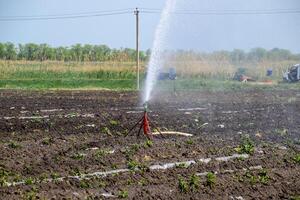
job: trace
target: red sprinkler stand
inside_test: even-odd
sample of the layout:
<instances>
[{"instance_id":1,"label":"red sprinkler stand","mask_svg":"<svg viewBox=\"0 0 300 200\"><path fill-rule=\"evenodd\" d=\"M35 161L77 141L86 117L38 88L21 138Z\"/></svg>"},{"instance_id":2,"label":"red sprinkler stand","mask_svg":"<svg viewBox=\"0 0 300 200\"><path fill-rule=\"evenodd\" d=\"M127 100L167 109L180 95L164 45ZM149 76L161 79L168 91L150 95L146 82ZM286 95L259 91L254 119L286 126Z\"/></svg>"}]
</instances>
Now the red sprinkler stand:
<instances>
[{"instance_id":1,"label":"red sprinkler stand","mask_svg":"<svg viewBox=\"0 0 300 200\"><path fill-rule=\"evenodd\" d=\"M144 112L143 116L131 129L128 133L127 135L129 135L139 124L140 126L137 137L138 136L139 137L142 128L144 134L149 140L152 139L152 135L150 127L150 124L155 127L155 125L149 120L148 113L148 107L147 102L143 104L144 108ZM156 129L161 133L157 127Z\"/></svg>"},{"instance_id":2,"label":"red sprinkler stand","mask_svg":"<svg viewBox=\"0 0 300 200\"><path fill-rule=\"evenodd\" d=\"M148 114L147 116L147 111L145 110L143 118L143 123L142 123L144 134L147 138L149 138L151 134L149 123Z\"/></svg>"}]
</instances>

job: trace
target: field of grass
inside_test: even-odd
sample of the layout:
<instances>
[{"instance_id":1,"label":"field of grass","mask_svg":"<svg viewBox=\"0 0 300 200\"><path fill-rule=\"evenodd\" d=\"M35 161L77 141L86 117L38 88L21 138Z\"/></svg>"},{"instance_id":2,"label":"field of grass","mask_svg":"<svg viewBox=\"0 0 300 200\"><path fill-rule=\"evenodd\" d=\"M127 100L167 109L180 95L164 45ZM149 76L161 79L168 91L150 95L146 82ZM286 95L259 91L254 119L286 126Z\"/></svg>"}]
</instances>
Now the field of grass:
<instances>
[{"instance_id":1,"label":"field of grass","mask_svg":"<svg viewBox=\"0 0 300 200\"><path fill-rule=\"evenodd\" d=\"M69 62L47 61L42 62L34 61L0 61L0 88L11 89L99 89L122 90L136 90L136 83L135 62ZM174 66L178 74L178 78L175 82L169 81L159 81L160 88L170 90L174 89L178 90L195 89L199 90L203 89L214 90L229 90L251 88L278 88L282 89L289 88L299 88L299 84L275 84L271 86L267 85L247 84L243 84L231 80L238 67L229 63L219 62L213 62L191 61L181 62L177 61L172 63L167 63L167 66ZM249 64L244 63L239 66L248 66L249 74L262 81L266 79L264 74L268 66L273 66L274 75L271 79L276 83L281 81L281 71L292 63L288 62L278 62L276 63L260 63L252 66L252 69ZM143 83L145 68L145 63L141 63L141 86Z\"/></svg>"}]
</instances>

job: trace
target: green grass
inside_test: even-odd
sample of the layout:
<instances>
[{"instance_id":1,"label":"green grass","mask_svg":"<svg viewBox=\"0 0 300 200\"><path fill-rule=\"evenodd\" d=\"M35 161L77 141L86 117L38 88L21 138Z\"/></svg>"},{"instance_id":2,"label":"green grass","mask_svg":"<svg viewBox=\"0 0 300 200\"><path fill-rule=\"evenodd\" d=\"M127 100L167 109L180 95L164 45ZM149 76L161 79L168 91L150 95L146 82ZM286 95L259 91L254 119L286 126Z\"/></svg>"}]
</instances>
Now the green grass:
<instances>
[{"instance_id":1,"label":"green grass","mask_svg":"<svg viewBox=\"0 0 300 200\"><path fill-rule=\"evenodd\" d=\"M20 89L31 90L29 89L37 90L60 89L97 89L120 90L136 90L136 79L84 79L80 78L76 79L72 78L70 79L66 79L56 77L52 79L0 79L0 89ZM257 85L246 83L246 84L238 82L232 81L207 80L199 79L185 79L181 80L176 80L175 91L188 91L186 90L194 91L207 91L205 90L214 91L230 91L249 90L253 89L260 90L272 90L295 89L299 89L300 85L299 83L291 84L265 85ZM173 81L158 81L158 86L159 90L173 91Z\"/></svg>"},{"instance_id":2,"label":"green grass","mask_svg":"<svg viewBox=\"0 0 300 200\"><path fill-rule=\"evenodd\" d=\"M98 80L76 79L52 79L43 80L39 79L23 80L13 79L15 80L0 80L0 88L5 89L39 89L37 90L46 89L99 89L122 90L134 90L135 88L135 80L108 80L110 79L102 80Z\"/></svg>"},{"instance_id":3,"label":"green grass","mask_svg":"<svg viewBox=\"0 0 300 200\"><path fill-rule=\"evenodd\" d=\"M102 70L87 72L79 71L60 71L54 72L56 71L32 70L17 70L19 71L11 72L7 73L5 77L2 77L2 79L40 79L44 80L55 79L133 79L136 77L134 73L127 71L106 71Z\"/></svg>"},{"instance_id":4,"label":"green grass","mask_svg":"<svg viewBox=\"0 0 300 200\"><path fill-rule=\"evenodd\" d=\"M0 88L5 89L35 89L39 90L56 89L98 89L121 90L136 90L136 75L133 69L127 68L122 70L122 65L118 71L114 68L100 69L92 69L89 72L84 65L82 67L78 66L73 72L69 66L57 66L63 68L52 71L46 67L50 67L46 64L38 67L29 66L17 67L13 65L11 70L0 66ZM174 81L169 80L159 81L157 83L159 90L164 90L173 91L175 87L175 91L196 90L225 91L235 91L249 89L259 89L263 90L276 89L299 89L300 83L290 84L261 85L254 83L243 83L226 78L220 73L216 78L216 75L212 76L183 76ZM144 80L145 78L142 72L140 76L141 84L141 88L143 88Z\"/></svg>"},{"instance_id":5,"label":"green grass","mask_svg":"<svg viewBox=\"0 0 300 200\"><path fill-rule=\"evenodd\" d=\"M173 91L175 87L175 91L190 90L200 90L223 91L235 91L251 89L271 90L276 89L299 89L300 85L300 83L286 84L288 83L282 83L271 85L262 85L254 83L243 83L236 81L230 80L214 79L210 78L206 79L197 78L193 78L187 79L189 78L182 79L178 78L177 80L173 81L169 80L165 81L158 81L159 88L162 90L168 90Z\"/></svg>"}]
</instances>

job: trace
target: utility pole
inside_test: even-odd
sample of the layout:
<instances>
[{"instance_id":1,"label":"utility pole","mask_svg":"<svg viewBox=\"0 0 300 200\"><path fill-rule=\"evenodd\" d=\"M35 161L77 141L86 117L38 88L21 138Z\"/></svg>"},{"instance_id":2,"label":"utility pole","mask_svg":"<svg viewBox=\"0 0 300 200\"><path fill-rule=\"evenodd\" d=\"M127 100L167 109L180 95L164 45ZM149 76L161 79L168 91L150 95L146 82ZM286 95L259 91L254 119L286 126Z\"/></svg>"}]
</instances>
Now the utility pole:
<instances>
[{"instance_id":1,"label":"utility pole","mask_svg":"<svg viewBox=\"0 0 300 200\"><path fill-rule=\"evenodd\" d=\"M134 12L134 13L136 16L136 67L137 83L137 90L141 89L140 88L139 83L139 72L140 68L139 64L140 66L139 51L139 12L140 12L138 8L137 7L135 11Z\"/></svg>"}]
</instances>

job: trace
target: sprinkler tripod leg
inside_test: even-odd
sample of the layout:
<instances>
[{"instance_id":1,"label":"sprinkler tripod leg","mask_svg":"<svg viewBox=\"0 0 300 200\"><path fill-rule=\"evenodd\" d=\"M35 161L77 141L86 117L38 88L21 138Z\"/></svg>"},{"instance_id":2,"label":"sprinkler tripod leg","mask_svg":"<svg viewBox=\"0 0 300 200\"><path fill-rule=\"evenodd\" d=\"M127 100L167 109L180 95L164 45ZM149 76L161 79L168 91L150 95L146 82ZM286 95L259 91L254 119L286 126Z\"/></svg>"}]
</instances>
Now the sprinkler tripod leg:
<instances>
[{"instance_id":1,"label":"sprinkler tripod leg","mask_svg":"<svg viewBox=\"0 0 300 200\"><path fill-rule=\"evenodd\" d=\"M135 128L139 125L139 123L143 121L143 116L130 130L126 136L130 135L130 134L133 130Z\"/></svg>"},{"instance_id":2,"label":"sprinkler tripod leg","mask_svg":"<svg viewBox=\"0 0 300 200\"><path fill-rule=\"evenodd\" d=\"M141 123L138 133L137 138L141 137L140 136L141 131L143 127L143 123Z\"/></svg>"},{"instance_id":3,"label":"sprinkler tripod leg","mask_svg":"<svg viewBox=\"0 0 300 200\"><path fill-rule=\"evenodd\" d=\"M148 118L151 126L155 128L159 133L162 137L162 138L166 138L165 137L161 132L159 128Z\"/></svg>"}]
</instances>

